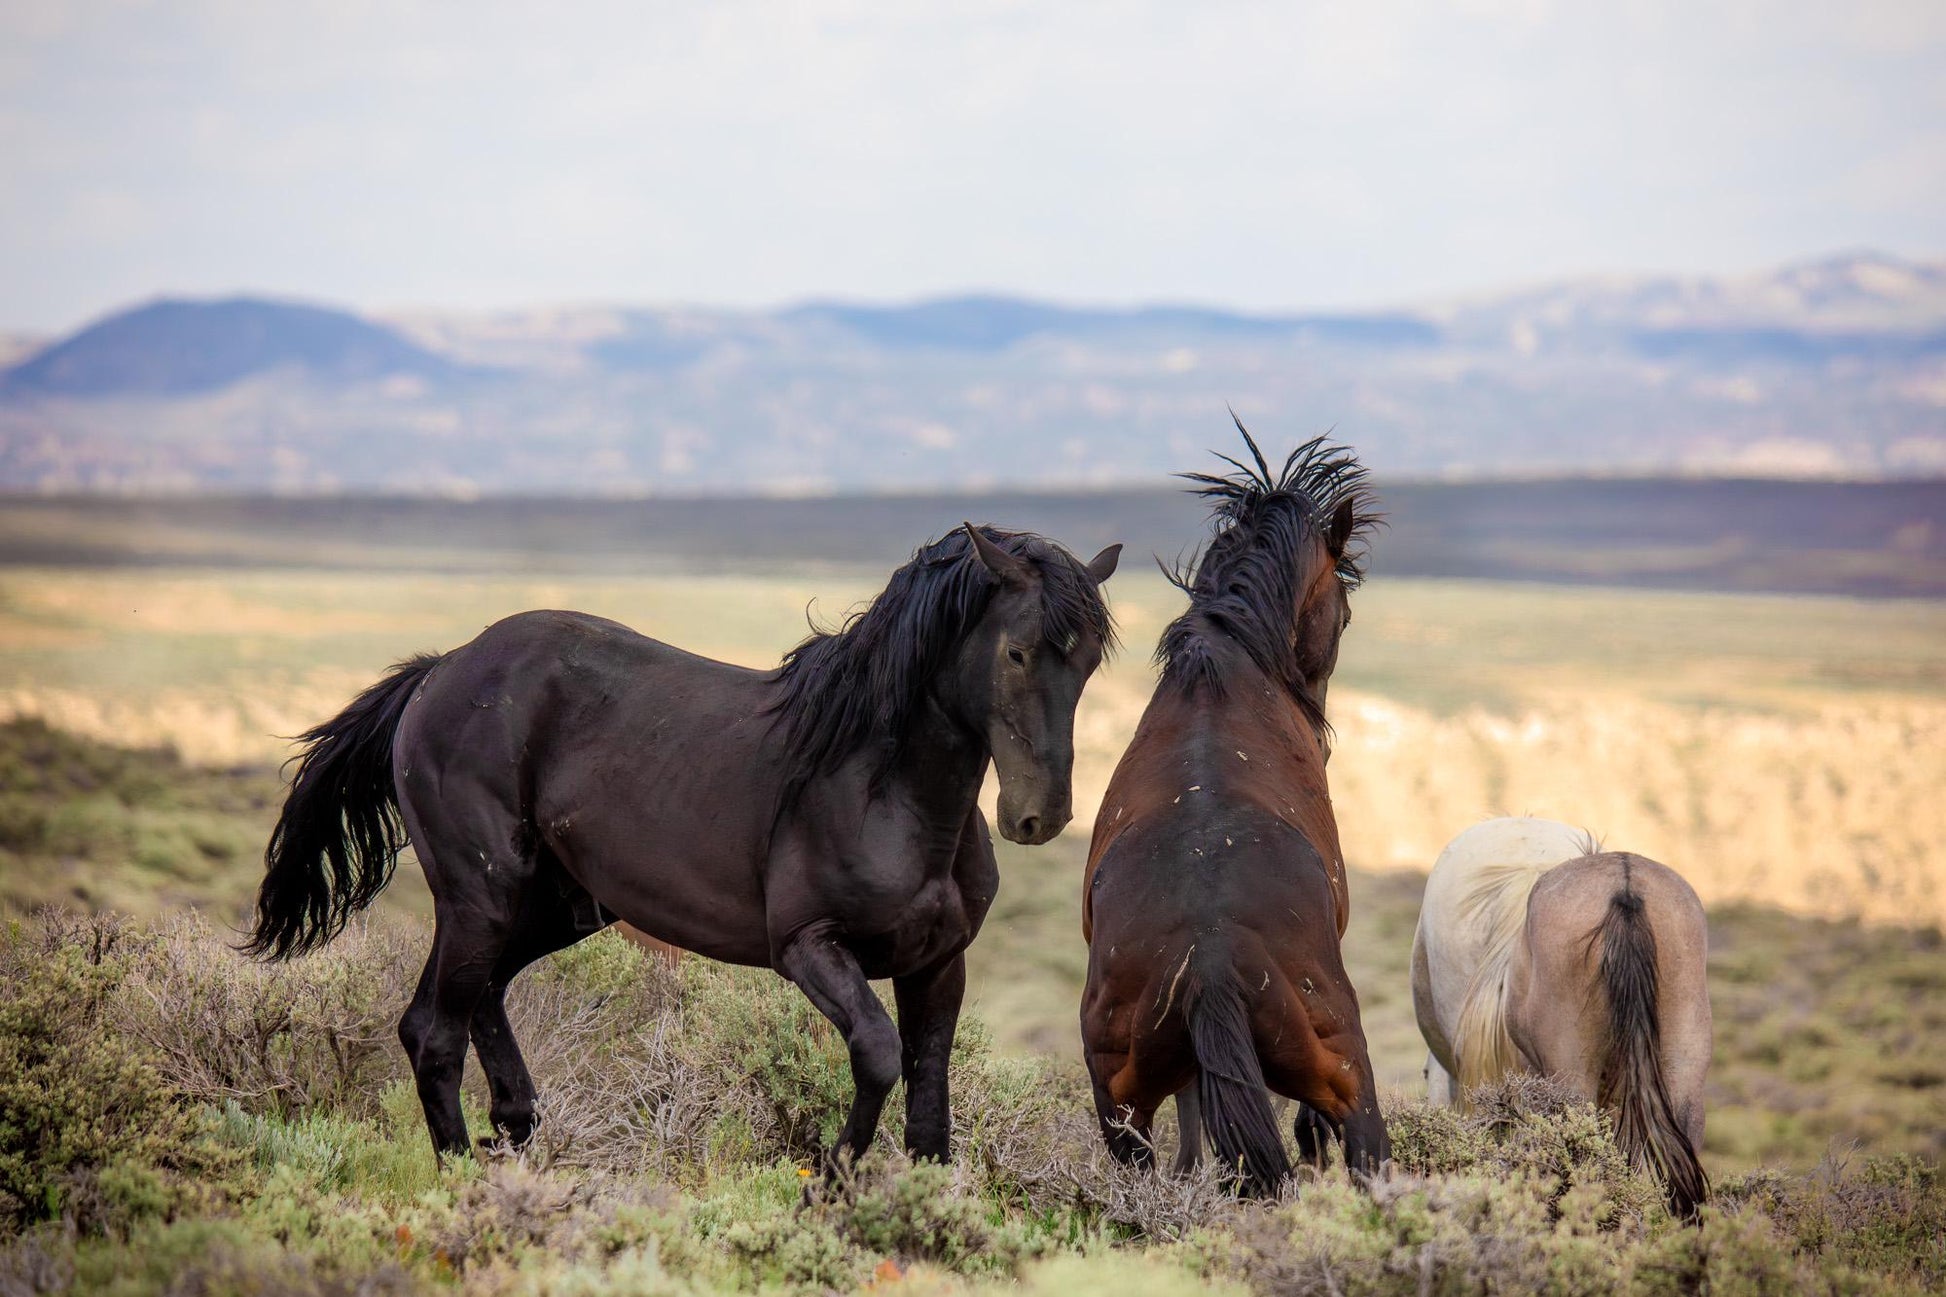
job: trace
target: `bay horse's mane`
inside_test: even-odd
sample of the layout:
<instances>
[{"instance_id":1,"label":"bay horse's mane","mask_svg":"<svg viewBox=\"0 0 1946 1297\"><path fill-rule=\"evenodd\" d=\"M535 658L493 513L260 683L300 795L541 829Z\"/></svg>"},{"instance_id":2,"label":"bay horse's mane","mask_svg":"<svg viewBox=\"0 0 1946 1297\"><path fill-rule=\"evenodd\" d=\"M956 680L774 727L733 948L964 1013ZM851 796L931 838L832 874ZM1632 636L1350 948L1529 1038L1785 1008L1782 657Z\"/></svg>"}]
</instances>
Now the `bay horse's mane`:
<instances>
[{"instance_id":1,"label":"bay horse's mane","mask_svg":"<svg viewBox=\"0 0 1946 1297\"><path fill-rule=\"evenodd\" d=\"M811 779L876 745L871 778L875 793L899 759L909 726L922 704L930 680L950 660L984 612L999 583L979 559L964 528L921 546L892 576L881 593L833 630L817 630L786 655L776 673L784 691L771 710L783 725L787 756L785 802L792 800ZM1114 624L1095 577L1064 548L1038 535L980 526L982 537L1032 565L1041 579L1042 633L1047 644L1065 656L1086 631L1098 636L1105 654L1114 647Z\"/></svg>"},{"instance_id":2,"label":"bay horse's mane","mask_svg":"<svg viewBox=\"0 0 1946 1297\"><path fill-rule=\"evenodd\" d=\"M1164 573L1190 597L1190 608L1167 628L1155 652L1165 685L1220 694L1225 682L1212 653L1211 632L1217 632L1240 645L1260 669L1290 692L1319 731L1326 727L1322 709L1306 688L1296 655L1294 626L1307 546L1320 543L1333 513L1348 501L1352 509L1352 530L1337 564L1337 576L1349 591L1363 581L1364 539L1379 519L1365 470L1352 451L1318 436L1296 447L1274 474L1257 444L1233 412L1232 417L1255 463L1253 468L1220 453L1218 457L1238 470L1229 476L1185 472L1177 476L1198 484L1193 493L1213 501L1214 535L1200 554Z\"/></svg>"}]
</instances>

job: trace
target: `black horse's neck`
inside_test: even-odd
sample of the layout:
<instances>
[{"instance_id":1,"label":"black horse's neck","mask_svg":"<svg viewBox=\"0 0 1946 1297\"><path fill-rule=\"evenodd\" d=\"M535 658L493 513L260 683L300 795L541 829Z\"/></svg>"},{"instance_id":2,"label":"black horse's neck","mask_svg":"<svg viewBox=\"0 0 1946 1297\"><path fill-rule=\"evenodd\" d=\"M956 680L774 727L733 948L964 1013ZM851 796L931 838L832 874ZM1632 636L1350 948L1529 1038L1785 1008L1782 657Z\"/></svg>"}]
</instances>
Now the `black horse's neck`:
<instances>
[{"instance_id":1,"label":"black horse's neck","mask_svg":"<svg viewBox=\"0 0 1946 1297\"><path fill-rule=\"evenodd\" d=\"M936 818L957 829L975 804L991 757L985 737L931 693L909 727L902 749L906 758L887 775L887 786L902 795L902 799L930 821Z\"/></svg>"}]
</instances>

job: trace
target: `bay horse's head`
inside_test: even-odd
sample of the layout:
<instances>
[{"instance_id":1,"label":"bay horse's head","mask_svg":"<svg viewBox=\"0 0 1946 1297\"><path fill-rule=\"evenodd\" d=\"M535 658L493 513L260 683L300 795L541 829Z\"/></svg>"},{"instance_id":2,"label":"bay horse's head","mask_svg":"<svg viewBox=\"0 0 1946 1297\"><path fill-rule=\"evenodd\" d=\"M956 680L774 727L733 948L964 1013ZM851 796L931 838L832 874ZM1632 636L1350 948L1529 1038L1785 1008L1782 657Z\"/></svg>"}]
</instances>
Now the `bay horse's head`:
<instances>
[{"instance_id":1,"label":"bay horse's head","mask_svg":"<svg viewBox=\"0 0 1946 1297\"><path fill-rule=\"evenodd\" d=\"M1109 545L1085 565L1059 547L1038 537L977 528L968 522L963 530L974 556L996 585L983 613L962 640L949 703L966 722L983 727L999 781L997 816L1000 833L1010 841L1033 846L1056 837L1072 819L1073 722L1081 691L1110 646L1113 631L1098 589L1116 570L1121 545Z\"/></svg>"},{"instance_id":2,"label":"bay horse's head","mask_svg":"<svg viewBox=\"0 0 1946 1297\"><path fill-rule=\"evenodd\" d=\"M1223 688L1223 681L1206 632L1213 626L1242 648L1266 675L1284 687L1310 719L1328 758L1330 738L1323 711L1342 636L1350 620L1350 593L1362 579L1360 537L1375 521L1365 471L1351 451L1316 437L1293 450L1278 473L1273 471L1249 432L1237 422L1255 467L1218 455L1239 471L1229 476L1187 473L1199 494L1214 501L1214 535L1189 572L1170 576L1190 596L1191 608L1166 631L1157 652L1166 674L1193 687Z\"/></svg>"}]
</instances>

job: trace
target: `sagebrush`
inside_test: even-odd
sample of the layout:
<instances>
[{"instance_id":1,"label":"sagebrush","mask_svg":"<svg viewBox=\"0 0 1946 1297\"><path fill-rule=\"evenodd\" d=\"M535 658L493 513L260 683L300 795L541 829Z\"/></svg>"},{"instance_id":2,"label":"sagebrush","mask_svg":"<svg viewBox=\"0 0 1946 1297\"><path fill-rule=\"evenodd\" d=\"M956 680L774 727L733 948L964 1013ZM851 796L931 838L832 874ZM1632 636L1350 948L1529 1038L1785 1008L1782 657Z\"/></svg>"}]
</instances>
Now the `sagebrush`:
<instances>
[{"instance_id":1,"label":"sagebrush","mask_svg":"<svg viewBox=\"0 0 1946 1297\"><path fill-rule=\"evenodd\" d=\"M1464 1116L1391 1100L1397 1164L1370 1186L1314 1171L1275 1204L1238 1205L1213 1173L1182 1180L1127 1171L1104 1156L1078 1069L1048 1059L995 1056L977 1019L968 1021L955 1057L956 1157L952 1166L910 1165L897 1153L896 1119L866 1162L830 1182L809 1174L808 1155L835 1133L849 1089L843 1045L792 989L770 974L689 960L673 968L613 936L595 938L530 971L511 1000L546 1103L540 1137L523 1155L435 1166L391 1022L409 995L427 934L411 925L358 927L319 956L269 968L242 961L224 934L191 917L155 925L47 914L0 931L0 1206L0 1292L320 1293L850 1291L894 1280L924 1292L1018 1284L1027 1291L1162 1293L1231 1287L1281 1293L1924 1291L1946 1281L1946 1196L1934 1164L1911 1157L1726 1178L1698 1229L1670 1220L1655 1188L1626 1165L1600 1115L1544 1081L1509 1083ZM485 1101L476 1087L468 1107L480 1135Z\"/></svg>"}]
</instances>

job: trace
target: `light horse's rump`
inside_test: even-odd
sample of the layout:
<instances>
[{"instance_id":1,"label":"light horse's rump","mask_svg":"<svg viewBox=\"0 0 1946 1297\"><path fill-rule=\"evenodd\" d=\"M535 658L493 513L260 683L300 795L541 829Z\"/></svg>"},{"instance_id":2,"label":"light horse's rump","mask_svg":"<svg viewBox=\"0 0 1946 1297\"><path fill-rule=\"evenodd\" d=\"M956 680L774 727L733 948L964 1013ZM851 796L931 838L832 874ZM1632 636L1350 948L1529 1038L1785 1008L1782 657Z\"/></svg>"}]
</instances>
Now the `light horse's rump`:
<instances>
[{"instance_id":1,"label":"light horse's rump","mask_svg":"<svg viewBox=\"0 0 1946 1297\"><path fill-rule=\"evenodd\" d=\"M1518 1070L1557 1077L1611 1114L1623 1152L1666 1184L1673 1208L1688 1215L1707 1194L1707 1181L1697 1159L1704 1123L1702 1091L1711 1049L1711 1024L1705 973L1707 934L1703 910L1692 888L1669 867L1630 853L1601 852L1587 833L1552 821L1522 817L1492 820L1469 829L1446 847L1429 877L1412 956L1414 1006L1431 1055L1427 1067L1431 1097L1464 1104L1470 1090Z\"/></svg>"}]
</instances>

